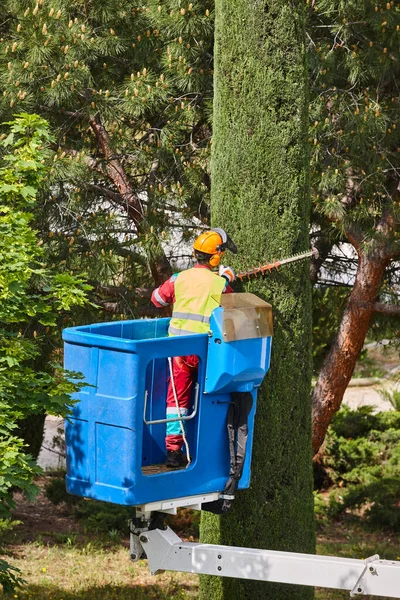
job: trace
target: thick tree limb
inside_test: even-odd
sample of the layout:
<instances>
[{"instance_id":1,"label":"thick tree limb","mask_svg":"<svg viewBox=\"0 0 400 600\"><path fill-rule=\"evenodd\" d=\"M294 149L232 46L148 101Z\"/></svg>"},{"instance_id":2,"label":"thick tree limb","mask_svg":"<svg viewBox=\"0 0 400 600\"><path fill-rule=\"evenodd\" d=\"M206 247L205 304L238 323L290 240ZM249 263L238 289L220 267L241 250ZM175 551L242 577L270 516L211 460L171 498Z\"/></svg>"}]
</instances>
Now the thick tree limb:
<instances>
[{"instance_id":1,"label":"thick tree limb","mask_svg":"<svg viewBox=\"0 0 400 600\"><path fill-rule=\"evenodd\" d=\"M129 216L133 221L137 228L139 233L145 233L147 227L145 213L139 196L135 193L130 180L120 160L112 155L110 138L99 113L89 121L106 161L105 168L108 178L111 179L123 198L125 207ZM172 272L171 266L158 240L154 241L153 248L149 248L148 254L150 270L156 284L159 285L171 276Z\"/></svg>"},{"instance_id":2,"label":"thick tree limb","mask_svg":"<svg viewBox=\"0 0 400 600\"><path fill-rule=\"evenodd\" d=\"M354 226L353 228L348 228L346 231L346 236L348 241L352 244L356 251L359 256L360 256L360 250L362 243L364 239L364 233L359 229Z\"/></svg>"},{"instance_id":3,"label":"thick tree limb","mask_svg":"<svg viewBox=\"0 0 400 600\"><path fill-rule=\"evenodd\" d=\"M395 225L394 216L392 210L385 210L382 215L382 216L375 229L379 233L384 236L389 237L389 233Z\"/></svg>"},{"instance_id":4,"label":"thick tree limb","mask_svg":"<svg viewBox=\"0 0 400 600\"><path fill-rule=\"evenodd\" d=\"M321 231L319 236L314 239L313 245L318 251L318 255L317 257L313 255L310 262L310 269L309 276L311 281L315 283L317 281L320 270L322 266L328 255L332 249L332 242L327 239Z\"/></svg>"},{"instance_id":5,"label":"thick tree limb","mask_svg":"<svg viewBox=\"0 0 400 600\"><path fill-rule=\"evenodd\" d=\"M113 182L124 199L128 213L137 227L140 227L145 217L142 204L139 198L134 191L131 183L120 160L112 155L112 151L110 137L98 113L94 118L90 119L90 124L105 158L105 170L108 176Z\"/></svg>"},{"instance_id":6,"label":"thick tree limb","mask_svg":"<svg viewBox=\"0 0 400 600\"><path fill-rule=\"evenodd\" d=\"M313 435L313 450L316 454L323 443L327 429L334 413L339 409L346 389L354 370L357 359L362 349L374 310L374 306L385 270L390 260L385 254L385 249L377 245L374 253L370 252L366 255L359 251L359 261L355 283L342 319L337 336L323 365L313 392L312 405Z\"/></svg>"},{"instance_id":7,"label":"thick tree limb","mask_svg":"<svg viewBox=\"0 0 400 600\"><path fill-rule=\"evenodd\" d=\"M382 303L377 302L373 304L373 308L374 312L375 312L383 314L390 316L400 316L400 305L394 305L383 303Z\"/></svg>"}]
</instances>

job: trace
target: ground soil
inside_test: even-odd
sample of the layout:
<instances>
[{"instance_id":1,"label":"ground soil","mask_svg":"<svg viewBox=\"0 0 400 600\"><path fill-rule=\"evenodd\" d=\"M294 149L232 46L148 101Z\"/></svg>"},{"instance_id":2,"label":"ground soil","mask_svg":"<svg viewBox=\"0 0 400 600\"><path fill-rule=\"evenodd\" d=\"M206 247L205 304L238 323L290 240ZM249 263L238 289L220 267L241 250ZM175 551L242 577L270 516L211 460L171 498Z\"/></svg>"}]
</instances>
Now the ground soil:
<instances>
[{"instance_id":1,"label":"ground soil","mask_svg":"<svg viewBox=\"0 0 400 600\"><path fill-rule=\"evenodd\" d=\"M45 486L49 479L49 475L40 477L35 480L39 490L35 501L28 501L21 492L16 492L14 496L16 507L13 513L13 520L22 522L13 529L15 536L21 544L34 541L40 538L45 545L51 545L59 534L67 534L84 535L84 530L82 524L74 518L70 507L64 503L55 506L45 495Z\"/></svg>"}]
</instances>

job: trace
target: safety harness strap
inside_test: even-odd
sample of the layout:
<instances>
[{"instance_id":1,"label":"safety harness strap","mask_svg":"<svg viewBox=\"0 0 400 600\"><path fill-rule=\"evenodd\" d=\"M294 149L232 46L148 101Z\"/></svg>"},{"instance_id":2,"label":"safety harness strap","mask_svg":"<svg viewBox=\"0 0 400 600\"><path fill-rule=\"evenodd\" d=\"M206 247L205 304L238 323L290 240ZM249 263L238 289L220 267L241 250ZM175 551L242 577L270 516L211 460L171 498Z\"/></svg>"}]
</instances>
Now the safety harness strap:
<instances>
[{"instance_id":1,"label":"safety harness strap","mask_svg":"<svg viewBox=\"0 0 400 600\"><path fill-rule=\"evenodd\" d=\"M252 407L253 399L251 392L233 392L231 395L231 402L228 411L227 420L227 424L230 458L230 477L225 486L222 496L219 500L213 502L202 504L202 509L217 514L221 514L227 512L231 507L234 495L237 489L239 481L242 475L246 454L246 449L248 437L248 417Z\"/></svg>"}]
</instances>

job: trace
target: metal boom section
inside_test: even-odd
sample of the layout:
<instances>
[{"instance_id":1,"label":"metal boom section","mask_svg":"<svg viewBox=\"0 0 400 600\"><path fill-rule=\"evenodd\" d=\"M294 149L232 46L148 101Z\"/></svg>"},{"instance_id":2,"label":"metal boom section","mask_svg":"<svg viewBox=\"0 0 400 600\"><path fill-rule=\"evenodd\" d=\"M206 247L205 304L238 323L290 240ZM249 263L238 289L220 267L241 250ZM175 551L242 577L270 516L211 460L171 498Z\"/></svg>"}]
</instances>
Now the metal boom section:
<instances>
[{"instance_id":1,"label":"metal boom section","mask_svg":"<svg viewBox=\"0 0 400 600\"><path fill-rule=\"evenodd\" d=\"M151 573L156 574L165 570L265 581L348 590L351 597L359 595L385 596L392 598L400 598L400 562L395 561L381 560L378 555L362 560L287 552L263 550L196 543L183 542L169 527L164 530L156 529L138 532L134 542L136 549L139 544L146 553Z\"/></svg>"}]
</instances>

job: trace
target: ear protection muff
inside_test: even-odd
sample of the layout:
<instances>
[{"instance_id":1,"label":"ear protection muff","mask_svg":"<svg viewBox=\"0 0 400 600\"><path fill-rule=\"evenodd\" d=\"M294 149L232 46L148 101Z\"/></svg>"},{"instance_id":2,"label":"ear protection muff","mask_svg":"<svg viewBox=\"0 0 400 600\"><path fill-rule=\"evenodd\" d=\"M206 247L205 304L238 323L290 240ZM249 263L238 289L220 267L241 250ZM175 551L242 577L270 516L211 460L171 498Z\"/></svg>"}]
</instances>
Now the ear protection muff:
<instances>
[{"instance_id":1,"label":"ear protection muff","mask_svg":"<svg viewBox=\"0 0 400 600\"><path fill-rule=\"evenodd\" d=\"M213 255L212 256L209 261L210 266L214 268L215 267L216 267L220 264L221 258L221 256L225 253L218 251L219 252Z\"/></svg>"},{"instance_id":2,"label":"ear protection muff","mask_svg":"<svg viewBox=\"0 0 400 600\"><path fill-rule=\"evenodd\" d=\"M223 229L215 228L202 233L194 242L193 247L194 253L194 257L202 262L207 262L211 268L217 267L220 263L222 254L223 256L226 250L229 250L235 254L237 253L237 248L231 239Z\"/></svg>"}]
</instances>

